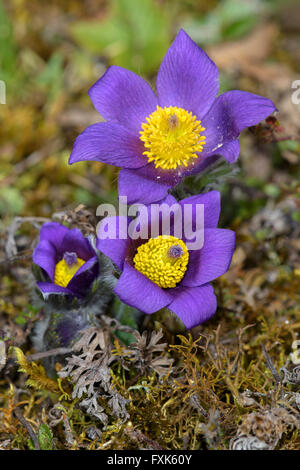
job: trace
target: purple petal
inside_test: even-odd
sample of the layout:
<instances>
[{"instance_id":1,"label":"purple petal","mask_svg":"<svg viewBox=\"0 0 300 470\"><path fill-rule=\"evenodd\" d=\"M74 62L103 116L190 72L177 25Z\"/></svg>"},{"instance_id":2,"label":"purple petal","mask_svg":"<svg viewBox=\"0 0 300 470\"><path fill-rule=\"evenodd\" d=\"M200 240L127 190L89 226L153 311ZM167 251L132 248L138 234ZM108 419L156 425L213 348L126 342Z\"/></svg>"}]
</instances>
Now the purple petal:
<instances>
[{"instance_id":1,"label":"purple petal","mask_svg":"<svg viewBox=\"0 0 300 470\"><path fill-rule=\"evenodd\" d=\"M51 242L43 238L36 247L33 253L33 259L34 263L44 269L52 281L54 279L55 267L59 259L59 257L55 248Z\"/></svg>"},{"instance_id":2,"label":"purple petal","mask_svg":"<svg viewBox=\"0 0 300 470\"><path fill-rule=\"evenodd\" d=\"M129 212L133 218L128 218L127 225L122 228L123 236L124 240L120 240L119 229L117 226L117 239L115 243L111 238L106 240L104 235L103 240L99 240L100 236L98 231L98 237L97 248L106 254L122 269L123 264L125 257L129 258L133 255L140 244L146 241L151 237L153 238L162 234L174 235L173 224L173 219L174 209L181 211L181 207L173 196L168 194L165 199L158 203L153 203L148 205L140 204L136 204L130 208L134 208L134 212ZM162 206L168 206L171 210L167 213L170 213L170 232L165 230L165 225L162 223L165 207ZM116 219L119 221L121 217L113 218L114 224ZM129 240L124 239L129 236ZM175 204L175 208L171 207ZM115 229L113 225L112 231Z\"/></svg>"},{"instance_id":3,"label":"purple petal","mask_svg":"<svg viewBox=\"0 0 300 470\"><path fill-rule=\"evenodd\" d=\"M229 142L227 143L220 148L218 150L218 154L222 155L226 160L230 164L234 163L237 159L240 153L240 144L238 140L233 140L235 141Z\"/></svg>"},{"instance_id":4,"label":"purple petal","mask_svg":"<svg viewBox=\"0 0 300 470\"><path fill-rule=\"evenodd\" d=\"M167 52L160 67L157 77L157 89L159 104L161 106L175 106L183 108L191 112L201 119L207 113L214 101L217 95L219 86L218 77L218 68L202 49L197 46L185 32L181 30L176 37L173 43Z\"/></svg>"},{"instance_id":5,"label":"purple petal","mask_svg":"<svg viewBox=\"0 0 300 470\"><path fill-rule=\"evenodd\" d=\"M98 258L95 256L89 259L85 264L81 266L72 278L66 287L76 295L83 295L85 291L89 288L96 277L98 276L99 272Z\"/></svg>"},{"instance_id":6,"label":"purple petal","mask_svg":"<svg viewBox=\"0 0 300 470\"><path fill-rule=\"evenodd\" d=\"M74 275L71 281L69 282L68 287L70 287L70 285L73 279L80 276L80 275L85 273L93 267L98 263L98 258L99 257L95 256L91 258L82 265Z\"/></svg>"},{"instance_id":7,"label":"purple petal","mask_svg":"<svg viewBox=\"0 0 300 470\"><path fill-rule=\"evenodd\" d=\"M147 164L147 158L143 155L144 147L142 141L134 134L118 124L109 122L100 122L92 125L85 129L76 139L74 143L72 152L69 159L69 165L79 161L94 160L121 167L130 168L139 168Z\"/></svg>"},{"instance_id":8,"label":"purple petal","mask_svg":"<svg viewBox=\"0 0 300 470\"><path fill-rule=\"evenodd\" d=\"M69 252L75 252L78 257L86 261L95 255L94 251L89 240L85 238L79 229L75 228L74 229L68 230L68 232L65 236L63 240L61 245L61 249L62 253Z\"/></svg>"},{"instance_id":9,"label":"purple petal","mask_svg":"<svg viewBox=\"0 0 300 470\"><path fill-rule=\"evenodd\" d=\"M50 223L45 223L42 227L40 233L40 240L47 240L52 243L57 250L60 251L60 247L62 243L64 236L68 233L69 229L63 225L60 224L56 222L48 222Z\"/></svg>"},{"instance_id":10,"label":"purple petal","mask_svg":"<svg viewBox=\"0 0 300 470\"><path fill-rule=\"evenodd\" d=\"M61 319L57 319L54 326L50 326L52 335L55 335L56 342L58 343L60 347L67 347L81 334L83 330L90 326L89 319L84 315L83 315L81 310L72 311L70 316L64 314Z\"/></svg>"},{"instance_id":11,"label":"purple petal","mask_svg":"<svg viewBox=\"0 0 300 470\"><path fill-rule=\"evenodd\" d=\"M164 234L162 220L163 222L163 206L168 206L171 208L175 204L176 206L174 210L181 209L176 199L172 195L168 194L162 201L157 202L147 205L137 205L137 209L141 208L138 216L135 220L136 225L135 229L141 231L146 226L147 228L148 236L153 238L160 235ZM173 235L172 226L173 228L173 209L170 213L170 233L164 233L168 235Z\"/></svg>"},{"instance_id":12,"label":"purple petal","mask_svg":"<svg viewBox=\"0 0 300 470\"><path fill-rule=\"evenodd\" d=\"M74 296L73 292L70 290L64 287L57 285L53 283L39 282L37 282L37 285L45 298L49 295L51 294L70 295Z\"/></svg>"},{"instance_id":13,"label":"purple petal","mask_svg":"<svg viewBox=\"0 0 300 470\"><path fill-rule=\"evenodd\" d=\"M207 114L202 120L202 124L205 128L204 134L206 137L206 143L203 150L203 155L222 154L222 147L231 142L237 139L244 128L255 125L270 115L276 109L272 101L263 97L243 91L234 90L225 93L219 96ZM228 160L234 160L236 157L237 147L235 143L235 147L225 150Z\"/></svg>"},{"instance_id":14,"label":"purple petal","mask_svg":"<svg viewBox=\"0 0 300 470\"><path fill-rule=\"evenodd\" d=\"M89 95L97 111L107 120L113 121L138 133L141 129L141 125L150 114L156 109L157 103L157 99L153 91L146 81L132 72L117 66L111 66L101 78L93 85L89 91Z\"/></svg>"},{"instance_id":15,"label":"purple petal","mask_svg":"<svg viewBox=\"0 0 300 470\"><path fill-rule=\"evenodd\" d=\"M200 154L198 159L193 162L191 162L195 164L191 164L186 168L182 169L182 173L181 177L183 178L184 177L202 173L202 172L206 171L208 167L212 165L220 159L220 156L216 155L213 152L212 155L208 154L202 155L204 154Z\"/></svg>"},{"instance_id":16,"label":"purple petal","mask_svg":"<svg viewBox=\"0 0 300 470\"><path fill-rule=\"evenodd\" d=\"M128 204L134 204L139 203L148 204L160 201L166 197L168 189L176 185L180 178L172 171L167 170L163 171L156 170L153 164L150 163L146 166L135 171L131 170L122 169L119 174L119 194L128 198Z\"/></svg>"},{"instance_id":17,"label":"purple petal","mask_svg":"<svg viewBox=\"0 0 300 470\"><path fill-rule=\"evenodd\" d=\"M195 240L190 237L186 238L185 230L187 229L195 234L197 230L202 230L205 228L217 228L220 211L220 193L217 191L212 191L202 195L196 195L178 202L174 197L169 194L163 200L158 203L154 203L141 207L141 212L136 219L136 230L142 231L141 228L147 226L148 237L155 237L163 234L176 236L190 242ZM199 208L196 206L200 204L204 206L204 226L202 218L198 217ZM179 221L183 221L179 229L179 234L174 223L179 210ZM163 213L167 218L170 214L170 228L168 224L163 224ZM164 204L170 207L174 206L169 214L163 210ZM198 225L196 227L196 216ZM202 238L198 237L199 241Z\"/></svg>"},{"instance_id":18,"label":"purple petal","mask_svg":"<svg viewBox=\"0 0 300 470\"><path fill-rule=\"evenodd\" d=\"M195 230L196 209L196 205L200 204L204 205L204 228L216 228L218 223L220 212L221 207L220 202L220 193L217 191L211 191L201 195L196 195L182 200L178 203L183 206L183 212L185 205L190 204L193 206L192 211L192 230Z\"/></svg>"},{"instance_id":19,"label":"purple petal","mask_svg":"<svg viewBox=\"0 0 300 470\"><path fill-rule=\"evenodd\" d=\"M105 219L109 224L109 220L115 221L116 225L116 238L97 238L97 249L103 253L107 256L122 270L125 258L129 249L131 242L128 238L128 225L130 221L130 218L123 216L119 216L117 217L110 217ZM99 232L96 234L100 235Z\"/></svg>"},{"instance_id":20,"label":"purple petal","mask_svg":"<svg viewBox=\"0 0 300 470\"><path fill-rule=\"evenodd\" d=\"M158 286L126 262L125 262L123 271L120 278L117 283L114 291L123 302L142 311L147 314L153 313L168 305L172 300L172 295Z\"/></svg>"},{"instance_id":21,"label":"purple petal","mask_svg":"<svg viewBox=\"0 0 300 470\"><path fill-rule=\"evenodd\" d=\"M217 301L212 286L208 284L203 286L190 288L178 287L173 290L173 302L167 307L178 316L185 325L187 329L197 326L210 318L215 314L217 307Z\"/></svg>"},{"instance_id":22,"label":"purple petal","mask_svg":"<svg viewBox=\"0 0 300 470\"><path fill-rule=\"evenodd\" d=\"M228 270L230 265L235 246L235 234L233 231L225 229L206 229L204 233L204 247L200 250L189 251L190 256L187 271L180 285L191 287L199 286L205 284L222 275Z\"/></svg>"}]
</instances>

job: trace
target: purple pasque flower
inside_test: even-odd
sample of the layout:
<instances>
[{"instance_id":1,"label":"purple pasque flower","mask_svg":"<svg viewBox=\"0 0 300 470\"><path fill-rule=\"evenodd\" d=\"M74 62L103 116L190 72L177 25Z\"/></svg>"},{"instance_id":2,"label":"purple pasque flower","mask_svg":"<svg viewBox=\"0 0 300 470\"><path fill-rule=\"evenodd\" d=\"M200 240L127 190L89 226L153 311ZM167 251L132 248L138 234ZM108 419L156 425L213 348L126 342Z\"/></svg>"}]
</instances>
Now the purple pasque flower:
<instances>
[{"instance_id":1,"label":"purple pasque flower","mask_svg":"<svg viewBox=\"0 0 300 470\"><path fill-rule=\"evenodd\" d=\"M42 269L47 278L47 282L36 282L44 297L51 294L69 295L75 297L83 297L99 273L99 265L97 255L89 239L84 237L78 228L70 229L56 222L50 222L43 225L40 232L40 240L33 253L33 262Z\"/></svg>"},{"instance_id":2,"label":"purple pasque flower","mask_svg":"<svg viewBox=\"0 0 300 470\"><path fill-rule=\"evenodd\" d=\"M244 128L255 125L268 116L276 109L273 103L269 99L243 91L229 91L217 97L219 86L218 69L216 65L197 44L181 29L166 54L159 69L156 82L157 97L147 82L132 72L117 66L110 66L106 72L89 90L90 97L96 109L107 121L91 125L77 137L69 160L70 164L86 160L96 160L122 168L119 175L119 194L127 196L129 204L140 202L147 204L164 198L168 190L179 182L182 177L202 171L222 155L231 164L237 159L240 149L238 138Z\"/></svg>"},{"instance_id":3,"label":"purple pasque flower","mask_svg":"<svg viewBox=\"0 0 300 470\"><path fill-rule=\"evenodd\" d=\"M100 237L98 231L97 248L111 259L121 271L121 275L115 287L114 291L124 303L136 308L147 314L153 313L165 307L169 308L180 318L187 328L193 327L207 320L216 312L217 302L210 282L226 272L231 262L235 244L235 233L230 230L217 228L220 211L220 193L216 191L187 198L178 203L173 196L169 195L160 203L155 206L179 204L183 212L190 205L188 228L195 232L195 223L197 204L202 204L204 208L204 242L202 248L190 250L187 248L188 240L185 236L186 226L181 239L174 236L174 216L170 222L170 231L166 233L162 216L160 210L151 211L151 206L147 206L147 216L140 214L137 223L140 233L148 233L148 239L135 239L123 236L130 231L132 220L128 217L114 217L110 220L115 222L117 236L113 238ZM157 227L157 236L151 239L149 227Z\"/></svg>"}]
</instances>

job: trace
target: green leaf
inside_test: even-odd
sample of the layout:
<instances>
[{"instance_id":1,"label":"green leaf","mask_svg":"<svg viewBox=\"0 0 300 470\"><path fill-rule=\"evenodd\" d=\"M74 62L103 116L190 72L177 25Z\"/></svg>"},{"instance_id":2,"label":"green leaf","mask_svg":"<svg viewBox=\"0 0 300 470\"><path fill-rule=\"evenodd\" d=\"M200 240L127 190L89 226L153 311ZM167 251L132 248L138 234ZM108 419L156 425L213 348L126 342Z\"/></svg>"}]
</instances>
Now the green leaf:
<instances>
[{"instance_id":1,"label":"green leaf","mask_svg":"<svg viewBox=\"0 0 300 470\"><path fill-rule=\"evenodd\" d=\"M134 329L139 329L135 319L140 313L138 310L131 307L127 305L122 302L116 297L114 303L113 309L114 313L114 317L123 325L127 325ZM130 333L124 332L117 329L116 335L124 344L128 345L136 341L135 337Z\"/></svg>"},{"instance_id":2,"label":"green leaf","mask_svg":"<svg viewBox=\"0 0 300 470\"><path fill-rule=\"evenodd\" d=\"M95 54L107 56L112 64L116 64L123 67L128 68L140 74L149 74L155 71L162 59L169 45L170 35L170 18L166 11L153 0L113 0L111 3L111 9L107 17L103 21L83 22L77 22L71 26L71 33L74 39L82 46Z\"/></svg>"},{"instance_id":3,"label":"green leaf","mask_svg":"<svg viewBox=\"0 0 300 470\"><path fill-rule=\"evenodd\" d=\"M41 450L53 450L53 435L51 430L46 424L42 423L38 431L38 440L40 444L41 448Z\"/></svg>"},{"instance_id":4,"label":"green leaf","mask_svg":"<svg viewBox=\"0 0 300 470\"><path fill-rule=\"evenodd\" d=\"M30 437L27 442L27 443L29 450L36 450L35 447L35 446L32 439Z\"/></svg>"},{"instance_id":5,"label":"green leaf","mask_svg":"<svg viewBox=\"0 0 300 470\"><path fill-rule=\"evenodd\" d=\"M271 183L264 185L264 192L269 196L273 198L275 198L279 196L280 194L280 188L276 185Z\"/></svg>"},{"instance_id":6,"label":"green leaf","mask_svg":"<svg viewBox=\"0 0 300 470\"><path fill-rule=\"evenodd\" d=\"M36 79L37 84L43 89L47 90L48 98L51 102L61 91L63 87L63 76L64 72L63 67L63 55L57 52L52 55L50 59L47 63L44 69L41 73Z\"/></svg>"},{"instance_id":7,"label":"green leaf","mask_svg":"<svg viewBox=\"0 0 300 470\"><path fill-rule=\"evenodd\" d=\"M130 333L125 332L123 331L117 330L115 333L117 337L121 340L121 342L127 346L128 346L136 341L135 337Z\"/></svg>"},{"instance_id":8,"label":"green leaf","mask_svg":"<svg viewBox=\"0 0 300 470\"><path fill-rule=\"evenodd\" d=\"M20 315L21 316L17 316L14 320L15 323L19 325L23 325L26 324L27 321L25 317Z\"/></svg>"},{"instance_id":9,"label":"green leaf","mask_svg":"<svg viewBox=\"0 0 300 470\"><path fill-rule=\"evenodd\" d=\"M23 197L18 189L14 187L4 187L0 189L0 214L19 214L22 212L24 205Z\"/></svg>"},{"instance_id":10,"label":"green leaf","mask_svg":"<svg viewBox=\"0 0 300 470\"><path fill-rule=\"evenodd\" d=\"M267 12L270 8L266 1L258 0L244 1L242 6L240 0L223 0L217 4L216 8L209 12L204 17L188 18L183 22L182 26L193 38L198 43L207 45L207 44L220 42L223 40L232 40L243 36L249 32L257 23L259 18L263 17L263 14Z\"/></svg>"},{"instance_id":11,"label":"green leaf","mask_svg":"<svg viewBox=\"0 0 300 470\"><path fill-rule=\"evenodd\" d=\"M15 74L17 73L17 55L15 41L13 35L13 30L11 22L4 8L2 0L0 0L0 77L2 80L9 81L15 78Z\"/></svg>"},{"instance_id":12,"label":"green leaf","mask_svg":"<svg viewBox=\"0 0 300 470\"><path fill-rule=\"evenodd\" d=\"M114 316L122 325L126 325L131 327L132 328L136 329L138 328L134 316L138 311L138 310L120 301L120 299L116 297L115 299L114 306Z\"/></svg>"},{"instance_id":13,"label":"green leaf","mask_svg":"<svg viewBox=\"0 0 300 470\"><path fill-rule=\"evenodd\" d=\"M38 307L36 307L30 304L28 304L27 309L26 311L22 311L14 318L14 322L17 324L22 325L26 324L27 322L31 320L35 320L37 315L38 315L40 308Z\"/></svg>"}]
</instances>

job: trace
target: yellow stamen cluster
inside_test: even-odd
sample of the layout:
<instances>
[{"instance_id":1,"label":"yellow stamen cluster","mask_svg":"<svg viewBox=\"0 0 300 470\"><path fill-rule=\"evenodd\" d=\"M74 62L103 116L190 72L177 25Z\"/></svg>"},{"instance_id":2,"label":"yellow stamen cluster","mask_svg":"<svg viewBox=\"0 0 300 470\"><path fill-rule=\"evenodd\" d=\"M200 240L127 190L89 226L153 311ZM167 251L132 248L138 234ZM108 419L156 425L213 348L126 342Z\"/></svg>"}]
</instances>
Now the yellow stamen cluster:
<instances>
[{"instance_id":1,"label":"yellow stamen cluster","mask_svg":"<svg viewBox=\"0 0 300 470\"><path fill-rule=\"evenodd\" d=\"M181 240L173 236L162 235L155 238L151 238L148 242L138 247L137 252L133 260L135 268L159 286L163 288L174 288L183 278L187 268L189 258L189 254L185 243ZM178 254L174 255L174 250L176 253L176 249Z\"/></svg>"},{"instance_id":2,"label":"yellow stamen cluster","mask_svg":"<svg viewBox=\"0 0 300 470\"><path fill-rule=\"evenodd\" d=\"M197 158L202 150L205 143L205 136L201 134L205 129L192 113L184 109L171 106L162 108L157 105L157 109L146 119L147 122L142 124L142 129L140 138L144 143L146 150L142 153L147 156L149 162L154 162L156 168L169 169L175 169L179 166L183 166L187 167L191 159Z\"/></svg>"},{"instance_id":3,"label":"yellow stamen cluster","mask_svg":"<svg viewBox=\"0 0 300 470\"><path fill-rule=\"evenodd\" d=\"M72 264L71 266L67 264L65 260L63 259L61 260L57 263L55 268L54 283L58 285L63 287L67 287L68 284L78 270L85 262L85 261L79 258L78 257L76 263Z\"/></svg>"}]
</instances>

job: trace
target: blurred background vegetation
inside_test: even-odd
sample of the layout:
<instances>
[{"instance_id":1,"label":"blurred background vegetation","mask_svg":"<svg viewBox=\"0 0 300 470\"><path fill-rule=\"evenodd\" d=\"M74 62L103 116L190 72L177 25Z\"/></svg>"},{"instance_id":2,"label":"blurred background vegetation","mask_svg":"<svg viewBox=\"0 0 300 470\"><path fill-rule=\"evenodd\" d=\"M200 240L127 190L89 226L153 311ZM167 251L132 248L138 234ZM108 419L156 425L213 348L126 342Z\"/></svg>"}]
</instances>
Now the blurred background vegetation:
<instances>
[{"instance_id":1,"label":"blurred background vegetation","mask_svg":"<svg viewBox=\"0 0 300 470\"><path fill-rule=\"evenodd\" d=\"M220 1L182 0L94 0L50 1L0 0L0 79L6 82L6 105L0 105L0 210L2 229L14 215L30 215L50 217L53 212L80 203L93 207L103 201L116 201L117 170L100 163L83 163L69 167L67 162L75 137L88 125L101 119L90 103L87 90L104 72L109 64L117 64L135 71L154 84L158 67L177 31L183 27L199 45L205 48L219 66L221 75L221 91L237 88L262 94L274 100L280 111L278 118L284 128L283 135L299 135L300 107L291 103L291 82L299 76L299 23L294 19L300 16L298 3L287 5L286 1L257 0L253 1L224 0ZM240 162L241 171L238 177L239 197L225 218L232 222L236 217L246 217L265 204L267 198L278 198L283 183L289 183L289 173L295 181L299 173L299 142L289 140L267 146L244 132ZM244 187L258 188L260 197L249 201L249 190Z\"/></svg>"}]
</instances>

